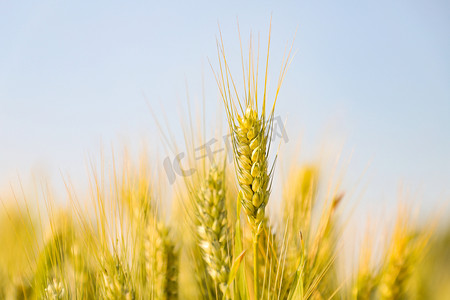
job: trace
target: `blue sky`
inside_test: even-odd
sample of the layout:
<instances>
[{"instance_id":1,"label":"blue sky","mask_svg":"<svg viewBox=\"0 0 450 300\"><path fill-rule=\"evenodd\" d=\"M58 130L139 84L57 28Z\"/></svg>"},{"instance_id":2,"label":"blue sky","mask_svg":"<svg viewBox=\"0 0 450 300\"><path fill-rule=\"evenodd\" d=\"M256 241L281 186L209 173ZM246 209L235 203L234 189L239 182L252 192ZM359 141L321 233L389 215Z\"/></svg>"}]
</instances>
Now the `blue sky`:
<instances>
[{"instance_id":1,"label":"blue sky","mask_svg":"<svg viewBox=\"0 0 450 300\"><path fill-rule=\"evenodd\" d=\"M200 2L140 1L123 3L111 1L78 1L70 3L52 1L0 3L0 186L4 187L19 174L25 178L32 171L42 172L57 180L61 169L81 178L85 172L86 153L97 154L100 143L149 139L151 144L158 143L153 132L157 131L146 102L155 108L163 106L173 124L179 124L179 119L173 108L186 99L186 83L193 98L200 95L203 73L208 103L217 101L217 90L208 61L216 62L216 39L219 21L232 64L239 66L239 57L236 21L238 16L243 37L247 37L250 29L256 34L260 32L263 45L266 37L270 15L273 19L271 74L274 83L285 45L297 31L294 47L296 55L287 74L277 106L277 113L287 120L287 128L292 142L301 136L305 155L314 157L314 150L325 139L343 140L347 152L354 151L348 174L349 178L358 178L370 161L366 199L374 203L395 198L401 182L427 203L448 202L450 185L450 3L445 1L308 1ZM211 103L206 111L214 111Z\"/></svg>"}]
</instances>

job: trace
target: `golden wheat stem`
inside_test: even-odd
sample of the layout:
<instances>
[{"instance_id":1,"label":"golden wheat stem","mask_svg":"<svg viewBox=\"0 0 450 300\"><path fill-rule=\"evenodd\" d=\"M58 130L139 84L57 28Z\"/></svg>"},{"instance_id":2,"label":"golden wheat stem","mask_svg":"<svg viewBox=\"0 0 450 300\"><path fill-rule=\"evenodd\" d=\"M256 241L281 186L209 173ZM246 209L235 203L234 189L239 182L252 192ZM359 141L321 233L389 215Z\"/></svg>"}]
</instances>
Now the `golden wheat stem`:
<instances>
[{"instance_id":1,"label":"golden wheat stem","mask_svg":"<svg viewBox=\"0 0 450 300\"><path fill-rule=\"evenodd\" d=\"M258 268L259 268L258 261L258 236L257 233L254 237L253 242L253 253L254 259L253 257L254 262L253 267L253 273L254 279L253 281L254 285L254 289L255 299L258 299L258 290L259 286Z\"/></svg>"}]
</instances>

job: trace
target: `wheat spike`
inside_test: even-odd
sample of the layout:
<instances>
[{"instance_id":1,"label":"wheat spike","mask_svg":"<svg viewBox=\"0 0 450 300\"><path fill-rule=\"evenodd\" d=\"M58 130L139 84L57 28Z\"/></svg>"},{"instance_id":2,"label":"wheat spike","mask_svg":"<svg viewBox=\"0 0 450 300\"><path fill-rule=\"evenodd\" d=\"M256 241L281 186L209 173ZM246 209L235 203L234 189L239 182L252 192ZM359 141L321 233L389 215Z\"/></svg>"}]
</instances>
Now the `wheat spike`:
<instances>
[{"instance_id":1,"label":"wheat spike","mask_svg":"<svg viewBox=\"0 0 450 300\"><path fill-rule=\"evenodd\" d=\"M53 280L49 282L46 288L45 287L45 292L44 299L47 300L60 300L65 299L64 296L65 298L66 291L62 282L56 278L53 278Z\"/></svg>"},{"instance_id":2,"label":"wheat spike","mask_svg":"<svg viewBox=\"0 0 450 300\"><path fill-rule=\"evenodd\" d=\"M233 135L235 147L235 155L237 162L237 175L240 188L238 196L246 215L252 231L253 239L253 251L254 261L253 276L255 297L258 298L259 283L258 250L259 237L264 227L265 209L270 195L269 186L270 177L268 173L268 144L269 132L264 116L259 116L255 109L249 103L243 116L237 115L238 122L233 128Z\"/></svg>"},{"instance_id":3,"label":"wheat spike","mask_svg":"<svg viewBox=\"0 0 450 300\"><path fill-rule=\"evenodd\" d=\"M380 299L387 300L404 298L407 294L408 283L414 268L421 257L428 242L430 232L414 232L409 224L408 213L401 208L398 214L397 221L388 251L383 272L382 272L379 290L380 295Z\"/></svg>"},{"instance_id":4,"label":"wheat spike","mask_svg":"<svg viewBox=\"0 0 450 300\"><path fill-rule=\"evenodd\" d=\"M230 269L230 255L228 247L229 239L228 234L224 179L224 172L213 166L211 168L208 176L198 192L196 204L197 212L197 234L199 239L198 243L202 251L203 258L207 266L208 273L220 291L218 294L226 294L228 276Z\"/></svg>"},{"instance_id":5,"label":"wheat spike","mask_svg":"<svg viewBox=\"0 0 450 300\"><path fill-rule=\"evenodd\" d=\"M290 50L282 66L272 108L267 115L266 109L267 99L268 67L270 40L270 28L269 30L268 47L265 65L264 87L262 97L258 97L258 67L259 49L255 64L251 40L249 50L248 69L246 70L242 59L242 69L244 76L244 95L239 95L228 64L222 39L218 45L220 69L215 76L225 107L231 135L237 175L239 186L238 198L242 205L252 230L254 263L253 270L253 287L255 298L259 299L258 251L258 240L264 226L265 209L269 199L272 169L269 173L269 165L268 158L273 127L274 111L278 95L287 67L290 55Z\"/></svg>"},{"instance_id":6,"label":"wheat spike","mask_svg":"<svg viewBox=\"0 0 450 300\"><path fill-rule=\"evenodd\" d=\"M154 221L149 223L147 227L147 235L145 243L145 251L146 269L149 291L152 299L165 299L163 300L177 299L178 295L178 253L175 248L174 244L169 237L169 231L163 222Z\"/></svg>"},{"instance_id":7,"label":"wheat spike","mask_svg":"<svg viewBox=\"0 0 450 300\"><path fill-rule=\"evenodd\" d=\"M265 208L267 204L269 196L269 190L268 190L270 178L268 173L267 142L268 141L267 130L265 130L264 121L252 107L248 106L245 113L242 117L238 115L238 123L233 132L236 144L236 149L238 180L240 188L238 196L246 214L254 236L257 237L261 232L263 228L263 222L265 214Z\"/></svg>"},{"instance_id":8,"label":"wheat spike","mask_svg":"<svg viewBox=\"0 0 450 300\"><path fill-rule=\"evenodd\" d=\"M102 283L103 283L101 291L103 299L114 300L135 300L135 293L129 273L125 269L123 264L117 255L113 255L115 256L107 262L103 268L103 271L101 275Z\"/></svg>"}]
</instances>

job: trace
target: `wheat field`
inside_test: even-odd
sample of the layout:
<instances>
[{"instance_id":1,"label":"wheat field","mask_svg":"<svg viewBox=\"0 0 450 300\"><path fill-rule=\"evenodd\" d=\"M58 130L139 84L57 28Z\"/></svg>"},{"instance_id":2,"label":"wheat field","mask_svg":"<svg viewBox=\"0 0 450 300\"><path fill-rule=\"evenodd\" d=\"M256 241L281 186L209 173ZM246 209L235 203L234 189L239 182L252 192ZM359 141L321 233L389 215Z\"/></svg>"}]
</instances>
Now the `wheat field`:
<instances>
[{"instance_id":1,"label":"wheat field","mask_svg":"<svg viewBox=\"0 0 450 300\"><path fill-rule=\"evenodd\" d=\"M294 158L283 158L291 165L281 185L281 196L272 193L278 175L275 169L279 145L273 142L275 112L278 94L292 58L291 48L287 47L276 85L270 94L267 73L270 48L280 45L270 45L270 33L267 52L261 56L257 45L242 50L242 80L236 80L238 74L232 72L221 36L217 44L217 59L212 65L211 76L215 78L227 124L225 131L231 138L230 161L223 152L200 160L189 154L186 159L176 161L182 173L173 185L163 188L158 177L163 175L149 171L149 159L106 161L112 168L90 167L87 199L80 199L70 183L66 182L69 203L63 205L52 197L51 188L42 187L35 198L22 199L19 191L11 201L3 201L0 217L0 299L282 299L450 299L449 231L434 218L420 224L413 218L412 209L403 203L399 204L392 227L385 231L382 239L374 239L373 230L382 228L386 224L374 222L361 225L367 229L360 245L343 245L343 233L346 229L345 214L340 213L349 205L346 191L322 181L320 164L297 164ZM186 129L185 142L190 149L204 142L203 127ZM350 263L343 260L347 248L353 248L354 260ZM269 210L271 202L278 205L281 213L275 217ZM220 124L202 124L218 129ZM346 265L348 272L342 272L342 264ZM168 142L178 150L176 142ZM198 172L188 174L192 168Z\"/></svg>"}]
</instances>

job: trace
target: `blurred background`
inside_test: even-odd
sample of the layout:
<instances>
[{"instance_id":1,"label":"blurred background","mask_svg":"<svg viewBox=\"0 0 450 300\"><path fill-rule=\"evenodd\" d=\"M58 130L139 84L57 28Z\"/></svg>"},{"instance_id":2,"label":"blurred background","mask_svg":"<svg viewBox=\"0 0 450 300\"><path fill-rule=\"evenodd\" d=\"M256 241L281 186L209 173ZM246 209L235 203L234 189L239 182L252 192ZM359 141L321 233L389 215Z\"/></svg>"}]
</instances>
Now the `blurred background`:
<instances>
[{"instance_id":1,"label":"blurred background","mask_svg":"<svg viewBox=\"0 0 450 300\"><path fill-rule=\"evenodd\" d=\"M272 91L275 87L285 48L296 34L293 48L295 53L279 96L276 113L285 121L289 141L283 148L300 146L299 160L314 160L328 151L341 156L346 165L344 185L361 187L361 207L369 210L374 207L396 205L400 190L407 192L406 201L418 201L424 211L448 210L450 172L450 3L446 1L376 1L246 1L213 2L209 1L139 1L125 4L113 1L79 2L66 3L51 1L28 2L0 2L0 193L6 193L21 179L26 184L34 174L48 178L57 189L64 190L60 174L70 174L73 181L82 181L86 176L86 162L90 156L98 156L101 145L108 150L113 143L138 148L143 140L152 147L160 142L159 130L152 118L149 106L159 115L164 112L175 135L181 138L180 115L185 115L187 93L193 103L201 103L204 94L206 115L215 115L221 104L210 64L217 68L216 39L221 28L227 53L236 76L240 76L240 56L237 17L245 49L251 30L256 42L260 34L261 52L265 51L270 19L272 15L272 43L269 75Z\"/></svg>"}]
</instances>

